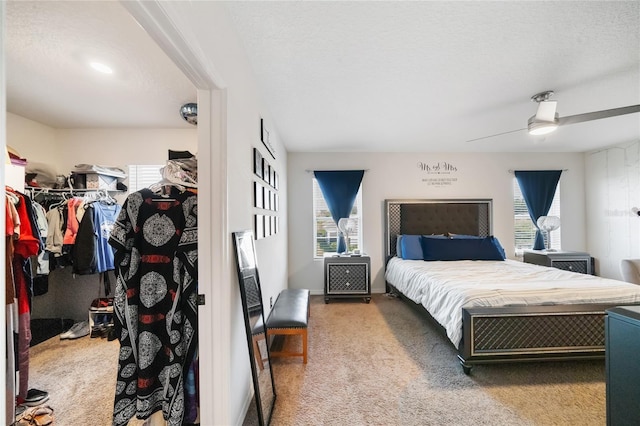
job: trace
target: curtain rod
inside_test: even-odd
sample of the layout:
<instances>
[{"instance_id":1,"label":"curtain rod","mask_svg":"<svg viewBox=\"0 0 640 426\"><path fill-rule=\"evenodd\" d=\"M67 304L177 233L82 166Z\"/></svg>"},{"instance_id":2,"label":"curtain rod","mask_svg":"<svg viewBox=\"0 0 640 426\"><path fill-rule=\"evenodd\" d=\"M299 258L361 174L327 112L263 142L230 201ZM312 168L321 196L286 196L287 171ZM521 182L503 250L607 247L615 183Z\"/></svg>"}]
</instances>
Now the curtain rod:
<instances>
[{"instance_id":1,"label":"curtain rod","mask_svg":"<svg viewBox=\"0 0 640 426\"><path fill-rule=\"evenodd\" d=\"M314 170L306 169L305 172L310 173L312 173L318 171L346 171L363 170L361 169L350 169L344 170L346 169L327 170ZM369 169L365 169L362 171L366 172L370 170Z\"/></svg>"},{"instance_id":2,"label":"curtain rod","mask_svg":"<svg viewBox=\"0 0 640 426\"><path fill-rule=\"evenodd\" d=\"M525 171L547 171L550 169L542 169L540 170L522 170ZM509 173L513 174L514 172L514 170L513 169L509 169L508 172ZM570 169L560 169L564 172L568 171Z\"/></svg>"}]
</instances>

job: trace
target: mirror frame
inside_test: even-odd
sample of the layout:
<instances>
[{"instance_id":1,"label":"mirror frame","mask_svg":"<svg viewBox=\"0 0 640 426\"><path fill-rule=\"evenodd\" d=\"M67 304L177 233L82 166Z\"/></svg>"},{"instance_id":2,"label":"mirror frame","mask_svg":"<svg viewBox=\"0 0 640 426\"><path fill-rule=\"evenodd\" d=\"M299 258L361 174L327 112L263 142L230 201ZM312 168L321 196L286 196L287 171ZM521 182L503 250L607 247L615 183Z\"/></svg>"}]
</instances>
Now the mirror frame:
<instances>
[{"instance_id":1,"label":"mirror frame","mask_svg":"<svg viewBox=\"0 0 640 426\"><path fill-rule=\"evenodd\" d=\"M255 249L253 230L232 232L236 256L236 262L239 287L242 303L246 335L254 389L254 398L260 426L269 425L275 405L276 399L275 383L268 344L265 344L266 358L254 350L253 330L256 326L261 327L265 337L265 343L267 338L261 288ZM256 355L267 361L270 377L272 393L272 402L266 418L263 409L263 397L259 379L259 374ZM256 289L252 289L253 297L249 298L245 281L250 278L255 278ZM259 312L259 317L255 324L251 324L251 318Z\"/></svg>"}]
</instances>

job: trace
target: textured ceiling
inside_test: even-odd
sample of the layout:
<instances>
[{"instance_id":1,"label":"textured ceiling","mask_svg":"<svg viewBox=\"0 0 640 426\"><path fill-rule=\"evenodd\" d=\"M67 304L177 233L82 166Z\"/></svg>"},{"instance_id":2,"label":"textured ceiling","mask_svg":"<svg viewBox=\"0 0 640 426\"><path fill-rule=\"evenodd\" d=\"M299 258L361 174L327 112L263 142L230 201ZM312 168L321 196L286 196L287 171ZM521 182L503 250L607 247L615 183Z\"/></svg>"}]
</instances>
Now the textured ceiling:
<instances>
[{"instance_id":1,"label":"textured ceiling","mask_svg":"<svg viewBox=\"0 0 640 426\"><path fill-rule=\"evenodd\" d=\"M554 90L560 117L640 103L640 1L455 2L389 2L253 2L235 1L224 3L243 42L259 86L280 138L289 151L584 151L640 139L640 113L562 127L547 137L531 137L524 131L473 142L467 140L526 127L527 120L537 109L530 96L544 90ZM195 101L196 93L192 85L140 28L118 2L29 2L12 0L6 3L7 110L58 128L108 127L190 127L176 113L182 103ZM114 64L115 74L110 78L90 72L83 61L94 54ZM211 1L184 2L190 13L207 14L216 11Z\"/></svg>"},{"instance_id":2,"label":"textured ceiling","mask_svg":"<svg viewBox=\"0 0 640 426\"><path fill-rule=\"evenodd\" d=\"M197 101L196 89L134 20L120 3L111 1L94 2L90 1L69 2L51 1L8 1L6 5L5 25L6 29L5 56L6 60L7 106L8 111L56 128L194 128L180 117L178 108L185 103ZM99 60L110 64L114 71L112 75L99 74L86 66L90 60Z\"/></svg>"},{"instance_id":3,"label":"textured ceiling","mask_svg":"<svg viewBox=\"0 0 640 426\"><path fill-rule=\"evenodd\" d=\"M531 95L544 90L554 90L560 116L564 116L640 103L640 2L521 2L431 2L400 2L229 2L226 6L243 40L260 86L282 137L290 151L583 151L640 138L640 114L563 127L545 138L528 136L525 131L475 142L466 140L526 127L527 119L536 112L536 104L530 101Z\"/></svg>"}]
</instances>

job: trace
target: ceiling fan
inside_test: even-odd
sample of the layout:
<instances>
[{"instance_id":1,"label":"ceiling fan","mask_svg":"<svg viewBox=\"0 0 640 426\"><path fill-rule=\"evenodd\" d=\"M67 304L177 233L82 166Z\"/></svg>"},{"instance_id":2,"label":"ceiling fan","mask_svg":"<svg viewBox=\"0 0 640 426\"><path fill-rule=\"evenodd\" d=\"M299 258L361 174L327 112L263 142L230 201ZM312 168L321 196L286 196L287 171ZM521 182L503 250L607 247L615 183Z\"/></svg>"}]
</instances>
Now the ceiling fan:
<instances>
[{"instance_id":1,"label":"ceiling fan","mask_svg":"<svg viewBox=\"0 0 640 426\"><path fill-rule=\"evenodd\" d=\"M469 140L466 142L471 142L485 139L493 137L526 130L532 135L545 135L554 131L560 126L595 120L617 116L640 112L640 105L635 105L580 114L564 117L560 117L556 111L557 101L549 100L554 93L553 91L545 91L536 94L530 98L539 105L536 114L528 119L528 127L495 134Z\"/></svg>"}]
</instances>

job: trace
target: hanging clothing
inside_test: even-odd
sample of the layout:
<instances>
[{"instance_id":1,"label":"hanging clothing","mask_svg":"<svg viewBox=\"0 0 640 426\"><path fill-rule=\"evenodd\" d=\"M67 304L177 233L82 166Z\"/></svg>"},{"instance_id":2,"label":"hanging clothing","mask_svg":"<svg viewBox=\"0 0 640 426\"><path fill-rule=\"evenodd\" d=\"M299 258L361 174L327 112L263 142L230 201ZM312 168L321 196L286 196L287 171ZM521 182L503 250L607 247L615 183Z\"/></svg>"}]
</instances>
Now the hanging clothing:
<instances>
[{"instance_id":1,"label":"hanging clothing","mask_svg":"<svg viewBox=\"0 0 640 426\"><path fill-rule=\"evenodd\" d=\"M79 225L79 221L76 216L77 207L83 204L84 200L80 198L73 198L67 201L67 224L63 238L63 244L74 244L76 239L77 234Z\"/></svg>"},{"instance_id":2,"label":"hanging clothing","mask_svg":"<svg viewBox=\"0 0 640 426\"><path fill-rule=\"evenodd\" d=\"M16 387L16 353L15 342L17 342L17 333L18 329L17 320L17 307L14 299L16 296L13 272L13 249L14 239L18 239L20 232L20 220L14 202L18 202L18 198L6 192L5 216L6 220L5 237L5 285L6 301L5 305L6 335L6 357L5 361L6 395L5 407L6 413L6 424L12 424L15 420L15 406L17 390Z\"/></svg>"},{"instance_id":3,"label":"hanging clothing","mask_svg":"<svg viewBox=\"0 0 640 426\"><path fill-rule=\"evenodd\" d=\"M109 244L109 239L120 211L121 207L117 204L104 204L100 202L96 202L92 203L93 213L94 234L96 239L96 272L100 273L105 272L110 270L114 270L114 254L113 249Z\"/></svg>"},{"instance_id":4,"label":"hanging clothing","mask_svg":"<svg viewBox=\"0 0 640 426\"><path fill-rule=\"evenodd\" d=\"M20 229L19 236L15 244L15 253L20 255L24 258L31 256L37 255L41 249L40 244L40 240L37 232L37 228L33 226L33 219L30 199L19 193L13 191L13 194L17 196L19 200L16 206L15 205L20 221Z\"/></svg>"},{"instance_id":5,"label":"hanging clothing","mask_svg":"<svg viewBox=\"0 0 640 426\"><path fill-rule=\"evenodd\" d=\"M46 214L48 225L48 229L46 241L46 250L56 257L62 256L63 238L62 228L63 220L62 209L55 207L54 208L50 208Z\"/></svg>"},{"instance_id":6,"label":"hanging clothing","mask_svg":"<svg viewBox=\"0 0 640 426\"><path fill-rule=\"evenodd\" d=\"M17 399L19 404L27 397L29 374L29 346L31 339L30 319L31 307L31 300L33 295L32 278L32 270L30 257L37 256L42 249L40 236L36 222L36 217L30 199L21 194L6 187L7 194L11 192L12 196L18 199L16 206L17 217L13 216L11 220L14 232L13 256L11 260L11 265L18 311L18 342L17 361L20 380L18 386ZM19 230L15 227L19 224ZM7 228L6 233L10 232Z\"/></svg>"},{"instance_id":7,"label":"hanging clothing","mask_svg":"<svg viewBox=\"0 0 640 426\"><path fill-rule=\"evenodd\" d=\"M112 230L121 208L117 203L99 201L88 201L79 199L80 203L76 203L76 218L81 217L71 250L71 263L74 274L85 275L101 273L114 269L114 256L113 249L108 242Z\"/></svg>"},{"instance_id":8,"label":"hanging clothing","mask_svg":"<svg viewBox=\"0 0 640 426\"><path fill-rule=\"evenodd\" d=\"M114 326L121 345L114 408L113 426L125 426L134 415L145 420L160 410L169 426L179 426L189 421L185 414L185 378L196 353L197 343L197 197L194 193L173 191L166 200L150 190L146 189L128 195L108 241L114 248L117 280L114 301Z\"/></svg>"},{"instance_id":9,"label":"hanging clothing","mask_svg":"<svg viewBox=\"0 0 640 426\"><path fill-rule=\"evenodd\" d=\"M5 249L6 260L5 258L5 282L6 304L13 304L16 296L14 283L12 263L14 248L14 240L18 238L20 233L20 218L14 205L7 196L6 203L6 214Z\"/></svg>"},{"instance_id":10,"label":"hanging clothing","mask_svg":"<svg viewBox=\"0 0 640 426\"><path fill-rule=\"evenodd\" d=\"M45 275L50 272L49 265L49 253L45 250L46 246L46 239L48 232L48 224L46 216L46 211L42 205L34 201L32 204L36 217L36 222L40 237L41 252L38 256L36 273L39 275Z\"/></svg>"},{"instance_id":11,"label":"hanging clothing","mask_svg":"<svg viewBox=\"0 0 640 426\"><path fill-rule=\"evenodd\" d=\"M88 206L81 222L80 223L73 253L73 273L81 275L96 274L97 270L96 242L93 207Z\"/></svg>"}]
</instances>

